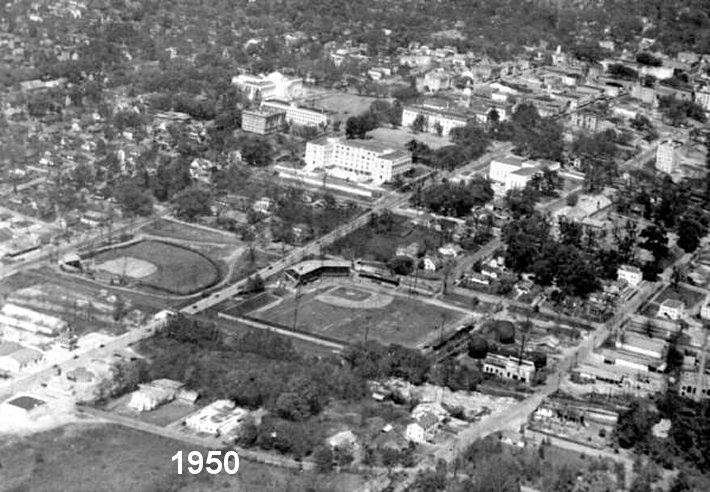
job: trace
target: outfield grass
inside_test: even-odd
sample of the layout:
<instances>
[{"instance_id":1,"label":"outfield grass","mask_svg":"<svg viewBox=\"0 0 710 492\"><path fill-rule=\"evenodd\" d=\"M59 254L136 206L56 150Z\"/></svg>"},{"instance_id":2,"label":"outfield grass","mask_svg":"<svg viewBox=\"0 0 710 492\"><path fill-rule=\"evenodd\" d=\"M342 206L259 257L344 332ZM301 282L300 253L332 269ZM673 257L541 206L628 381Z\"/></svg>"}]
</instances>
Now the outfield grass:
<instances>
[{"instance_id":1,"label":"outfield grass","mask_svg":"<svg viewBox=\"0 0 710 492\"><path fill-rule=\"evenodd\" d=\"M233 233L222 233L216 230L212 231L201 227L197 227L182 223L159 218L142 229L145 234L163 237L200 242L210 242L232 244L240 242Z\"/></svg>"},{"instance_id":2,"label":"outfield grass","mask_svg":"<svg viewBox=\"0 0 710 492\"><path fill-rule=\"evenodd\" d=\"M193 293L208 287L219 280L219 270L217 265L206 256L185 248L157 241L143 241L126 247L114 249L97 254L94 258L97 264L110 260L127 256L150 262L157 267L157 271L147 277L140 279L140 284L172 293L184 295Z\"/></svg>"},{"instance_id":3,"label":"outfield grass","mask_svg":"<svg viewBox=\"0 0 710 492\"><path fill-rule=\"evenodd\" d=\"M13 441L8 439L0 440L0 492L57 492L61 491L82 492L194 492L236 491L241 492L261 491L265 492L300 491L315 486L320 490L354 490L352 480L359 481L352 475L326 478L242 460L237 475L210 475L204 472L198 475L177 475L176 466L170 459L178 450L207 452L183 443L114 425L92 424L81 424L68 426Z\"/></svg>"},{"instance_id":4,"label":"outfield grass","mask_svg":"<svg viewBox=\"0 0 710 492\"><path fill-rule=\"evenodd\" d=\"M462 318L461 313L422 303L417 299L394 297L391 303L384 307L373 309L355 309L336 306L329 303L322 302L317 298L320 292L316 291L301 296L298 306L298 317L297 328L303 330L326 336L349 343L363 340L366 330L368 338L386 344L395 343L411 347L417 346L434 333L438 333L442 323L447 325ZM255 314L259 318L289 326L293 326L295 302L295 297L290 297L275 307ZM349 287L350 290L361 290L355 287Z\"/></svg>"}]
</instances>

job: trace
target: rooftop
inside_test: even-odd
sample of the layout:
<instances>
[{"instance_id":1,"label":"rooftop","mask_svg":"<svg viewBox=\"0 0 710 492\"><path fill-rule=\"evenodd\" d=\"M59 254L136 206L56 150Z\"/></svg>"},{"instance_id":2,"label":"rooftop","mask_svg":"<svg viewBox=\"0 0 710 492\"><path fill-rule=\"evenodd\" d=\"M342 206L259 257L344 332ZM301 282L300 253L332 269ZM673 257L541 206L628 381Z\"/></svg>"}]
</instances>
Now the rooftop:
<instances>
[{"instance_id":1,"label":"rooftop","mask_svg":"<svg viewBox=\"0 0 710 492\"><path fill-rule=\"evenodd\" d=\"M666 300L662 302L661 306L666 307L673 309L683 309L685 306L684 302L679 300L671 299L666 299Z\"/></svg>"},{"instance_id":2,"label":"rooftop","mask_svg":"<svg viewBox=\"0 0 710 492\"><path fill-rule=\"evenodd\" d=\"M28 411L30 411L40 406L45 404L45 402L36 398L29 396L21 396L14 399L6 401L6 403L22 409Z\"/></svg>"}]
</instances>

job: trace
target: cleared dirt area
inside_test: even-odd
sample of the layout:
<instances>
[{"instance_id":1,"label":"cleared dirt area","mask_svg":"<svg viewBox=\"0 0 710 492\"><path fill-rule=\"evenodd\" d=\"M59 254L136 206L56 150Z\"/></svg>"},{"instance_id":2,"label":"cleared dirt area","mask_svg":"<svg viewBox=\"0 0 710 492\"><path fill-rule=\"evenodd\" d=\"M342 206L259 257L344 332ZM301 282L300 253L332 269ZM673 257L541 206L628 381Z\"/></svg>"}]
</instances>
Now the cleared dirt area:
<instances>
[{"instance_id":1,"label":"cleared dirt area","mask_svg":"<svg viewBox=\"0 0 710 492\"><path fill-rule=\"evenodd\" d=\"M128 256L124 256L119 258L113 259L97 265L97 269L108 272L115 275L124 275L132 278L141 279L149 276L153 274L157 271L157 267L149 262Z\"/></svg>"}]
</instances>

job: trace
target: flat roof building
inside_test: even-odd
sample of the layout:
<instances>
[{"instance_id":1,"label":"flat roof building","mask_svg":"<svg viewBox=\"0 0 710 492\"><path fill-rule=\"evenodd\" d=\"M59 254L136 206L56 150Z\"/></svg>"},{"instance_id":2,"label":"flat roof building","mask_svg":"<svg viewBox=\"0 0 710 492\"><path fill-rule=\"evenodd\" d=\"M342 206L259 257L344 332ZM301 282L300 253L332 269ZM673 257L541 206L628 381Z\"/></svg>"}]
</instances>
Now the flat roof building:
<instances>
[{"instance_id":1,"label":"flat roof building","mask_svg":"<svg viewBox=\"0 0 710 492\"><path fill-rule=\"evenodd\" d=\"M305 171L312 172L319 169L334 177L357 182L366 182L379 185L389 182L409 170L412 166L412 157L410 152L397 148L391 144L376 140L362 140L339 138L322 138L309 142L306 147Z\"/></svg>"},{"instance_id":2,"label":"flat roof building","mask_svg":"<svg viewBox=\"0 0 710 492\"><path fill-rule=\"evenodd\" d=\"M258 109L246 110L242 112L242 120L241 127L243 131L264 135L272 134L278 132L283 128L286 121L286 112L282 110L273 108L267 106L263 106Z\"/></svg>"},{"instance_id":3,"label":"flat roof building","mask_svg":"<svg viewBox=\"0 0 710 492\"><path fill-rule=\"evenodd\" d=\"M315 127L326 127L329 121L328 113L324 110L299 106L294 103L290 103L285 101L275 100L270 100L262 103L261 108L270 108L276 111L281 111L285 112L285 120L290 124Z\"/></svg>"}]
</instances>

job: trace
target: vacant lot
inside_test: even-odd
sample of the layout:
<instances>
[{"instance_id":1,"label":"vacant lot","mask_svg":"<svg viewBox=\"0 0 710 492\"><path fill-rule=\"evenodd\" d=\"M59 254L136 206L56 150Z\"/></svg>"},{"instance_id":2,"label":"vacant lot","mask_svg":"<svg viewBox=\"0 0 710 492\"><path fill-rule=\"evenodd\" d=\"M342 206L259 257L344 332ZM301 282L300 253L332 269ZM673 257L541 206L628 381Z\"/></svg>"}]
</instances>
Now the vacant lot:
<instances>
[{"instance_id":1,"label":"vacant lot","mask_svg":"<svg viewBox=\"0 0 710 492\"><path fill-rule=\"evenodd\" d=\"M86 424L68 426L15 441L7 439L0 441L0 491L55 492L60 491L83 492L126 492L191 491L211 492L227 490L241 492L261 491L271 492L307 490L309 486L319 486L318 490L353 490L341 487L342 483L332 483L323 478L242 460L238 474L213 476L203 472L197 476L186 473L177 476L176 465L170 459L178 450L207 452L176 441L113 425Z\"/></svg>"},{"instance_id":2,"label":"vacant lot","mask_svg":"<svg viewBox=\"0 0 710 492\"><path fill-rule=\"evenodd\" d=\"M186 248L157 241L143 241L132 245L107 251L97 254L94 258L97 265L114 260L128 257L151 263L156 267L156 271L148 276L140 279L140 284L172 293L184 295L193 293L208 287L219 280L219 270L216 264L206 256Z\"/></svg>"},{"instance_id":3,"label":"vacant lot","mask_svg":"<svg viewBox=\"0 0 710 492\"><path fill-rule=\"evenodd\" d=\"M145 234L182 240L201 242L208 242L234 244L239 242L233 234L229 233L222 233L216 230L211 230L165 219L158 219L142 229Z\"/></svg>"},{"instance_id":4,"label":"vacant lot","mask_svg":"<svg viewBox=\"0 0 710 492\"><path fill-rule=\"evenodd\" d=\"M422 303L420 300L390 296L392 301L382 307L357 309L340 306L319 299L324 290L316 290L301 296L298 305L297 328L347 342L356 342L364 339L366 332L368 339L373 339L385 344L393 343L414 347L421 343L431 334L438 331L442 324L447 325L462 318L461 313ZM259 318L289 326L293 325L296 300L293 296L274 307L256 314ZM382 306L382 294L373 293L373 305ZM368 290L357 287L348 287L348 291L372 294ZM332 288L335 297L342 295L340 287Z\"/></svg>"}]
</instances>

